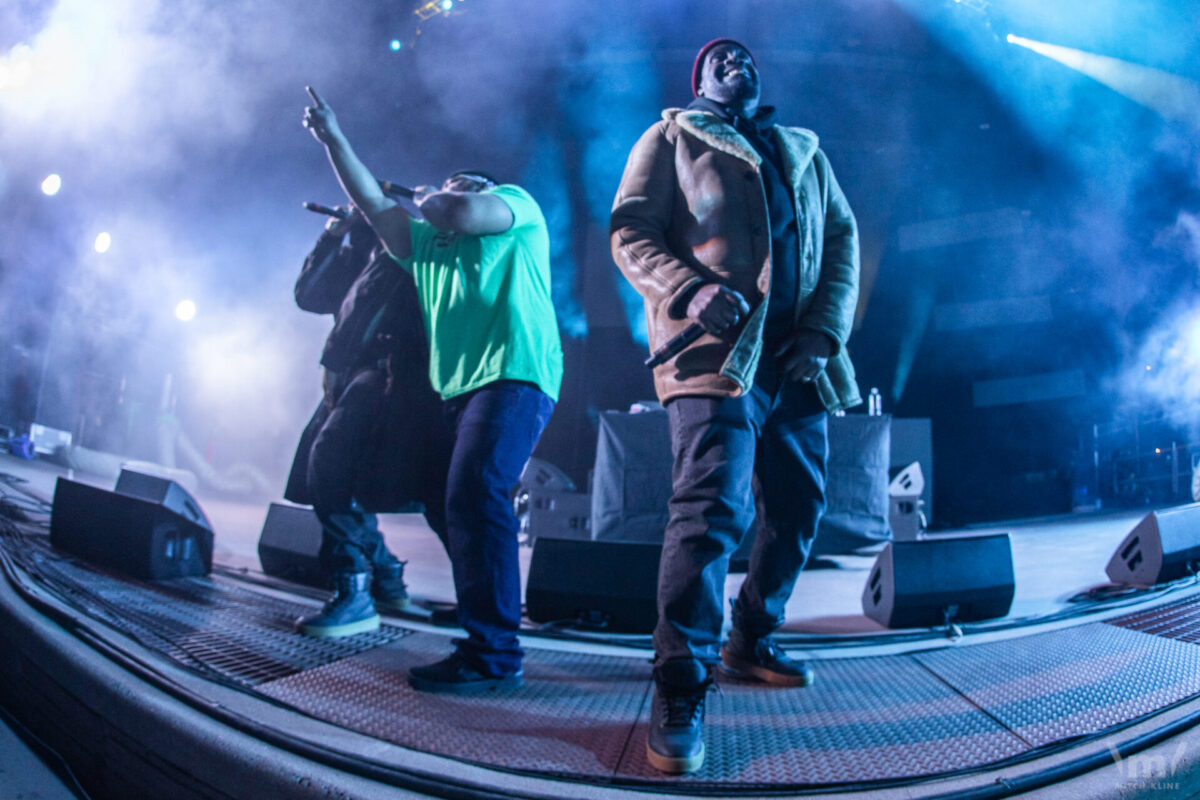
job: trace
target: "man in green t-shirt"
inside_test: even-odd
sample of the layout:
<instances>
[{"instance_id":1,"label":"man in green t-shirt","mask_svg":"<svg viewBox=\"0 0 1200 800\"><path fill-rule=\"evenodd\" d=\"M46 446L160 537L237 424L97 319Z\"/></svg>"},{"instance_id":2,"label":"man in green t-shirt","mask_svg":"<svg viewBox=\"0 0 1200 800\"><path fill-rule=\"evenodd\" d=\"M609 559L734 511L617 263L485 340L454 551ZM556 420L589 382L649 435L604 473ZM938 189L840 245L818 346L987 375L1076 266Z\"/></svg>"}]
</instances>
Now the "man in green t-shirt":
<instances>
[{"instance_id":1,"label":"man in green t-shirt","mask_svg":"<svg viewBox=\"0 0 1200 800\"><path fill-rule=\"evenodd\" d=\"M363 212L393 258L413 275L431 349L428 380L440 395L454 436L446 487L447 544L452 563L460 623L469 636L455 641L456 651L437 663L410 669L409 682L417 690L465 693L520 686L522 653L517 638L521 615L517 528L509 496L554 408L562 376L562 352L550 291L549 246L545 220L534 199L519 186L499 185L482 171L464 171L451 175L438 190L419 190L414 198L425 219L417 221L381 191L379 184L355 154L328 105L310 88L313 105L305 109L304 124L325 147L336 176L352 202ZM350 614L370 604L369 593L361 592L345 602Z\"/></svg>"}]
</instances>

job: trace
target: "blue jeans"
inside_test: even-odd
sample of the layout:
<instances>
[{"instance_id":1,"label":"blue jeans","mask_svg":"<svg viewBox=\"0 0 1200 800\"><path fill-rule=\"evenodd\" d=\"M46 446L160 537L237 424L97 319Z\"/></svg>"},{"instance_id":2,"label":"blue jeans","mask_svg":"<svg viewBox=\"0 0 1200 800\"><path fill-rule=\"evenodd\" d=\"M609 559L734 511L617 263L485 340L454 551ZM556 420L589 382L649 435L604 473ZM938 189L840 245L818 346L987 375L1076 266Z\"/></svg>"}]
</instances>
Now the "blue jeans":
<instances>
[{"instance_id":1,"label":"blue jeans","mask_svg":"<svg viewBox=\"0 0 1200 800\"><path fill-rule=\"evenodd\" d=\"M771 393L757 382L748 393L736 398L678 397L667 404L674 458L673 487L659 575L658 600L659 619L653 636L657 664L684 658L711 665L718 660L723 614L724 587L730 556L757 518L751 480L758 474L766 514L753 548L748 572L735 605L734 624L753 639L768 634L784 622L785 606L809 553L824 506L827 453L827 414L811 384L787 382Z\"/></svg>"},{"instance_id":2,"label":"blue jeans","mask_svg":"<svg viewBox=\"0 0 1200 800\"><path fill-rule=\"evenodd\" d=\"M447 484L446 505L448 544L458 604L459 623L469 636L455 641L458 653L473 668L491 676L503 676L520 669L522 653L517 636L521 619L521 601L517 535L518 527L510 494L553 411L555 401L531 384L515 381L497 381L465 395L446 400L445 408L454 439Z\"/></svg>"}]
</instances>

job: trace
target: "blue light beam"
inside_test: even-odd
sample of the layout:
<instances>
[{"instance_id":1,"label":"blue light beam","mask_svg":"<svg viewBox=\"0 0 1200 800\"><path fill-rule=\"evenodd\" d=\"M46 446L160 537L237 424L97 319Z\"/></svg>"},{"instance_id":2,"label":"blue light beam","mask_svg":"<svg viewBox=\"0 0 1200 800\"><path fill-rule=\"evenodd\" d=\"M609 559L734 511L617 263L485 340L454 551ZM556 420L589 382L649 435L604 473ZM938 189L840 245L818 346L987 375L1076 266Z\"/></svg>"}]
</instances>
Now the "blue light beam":
<instances>
[{"instance_id":1,"label":"blue light beam","mask_svg":"<svg viewBox=\"0 0 1200 800\"><path fill-rule=\"evenodd\" d=\"M1114 58L1056 45L1040 42L1010 34L1006 37L1008 42L1028 49L1052 59L1093 79L1135 102L1155 111L1164 117L1200 128L1200 85L1185 78L1153 68Z\"/></svg>"}]
</instances>

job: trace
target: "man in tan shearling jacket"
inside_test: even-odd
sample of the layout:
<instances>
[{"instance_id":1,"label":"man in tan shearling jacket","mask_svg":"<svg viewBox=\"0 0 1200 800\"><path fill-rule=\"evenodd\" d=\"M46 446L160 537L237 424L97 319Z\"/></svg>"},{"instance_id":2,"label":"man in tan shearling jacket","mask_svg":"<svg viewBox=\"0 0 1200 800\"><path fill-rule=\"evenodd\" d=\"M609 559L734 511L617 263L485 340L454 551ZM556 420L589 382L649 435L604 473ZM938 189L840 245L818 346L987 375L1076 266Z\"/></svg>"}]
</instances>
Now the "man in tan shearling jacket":
<instances>
[{"instance_id":1,"label":"man in tan shearling jacket","mask_svg":"<svg viewBox=\"0 0 1200 800\"><path fill-rule=\"evenodd\" d=\"M813 132L774 124L774 109L760 106L758 69L748 49L731 39L717 39L699 50L691 80L696 99L687 110L671 109L638 140L629 157L611 216L613 258L644 299L652 351L696 323L705 333L654 371L656 392L668 410L674 458L673 491L659 577L654 698L648 742L648 759L658 770L675 773L697 770L705 758L700 720L714 665L779 686L805 686L814 679L811 668L783 652L770 635L784 620L784 608L807 557L825 502L828 413L861 403L846 347L856 306L859 274L858 238L854 217ZM757 473L766 512L736 604L730 638L720 650L724 585L730 555L756 520L752 481Z\"/></svg>"}]
</instances>

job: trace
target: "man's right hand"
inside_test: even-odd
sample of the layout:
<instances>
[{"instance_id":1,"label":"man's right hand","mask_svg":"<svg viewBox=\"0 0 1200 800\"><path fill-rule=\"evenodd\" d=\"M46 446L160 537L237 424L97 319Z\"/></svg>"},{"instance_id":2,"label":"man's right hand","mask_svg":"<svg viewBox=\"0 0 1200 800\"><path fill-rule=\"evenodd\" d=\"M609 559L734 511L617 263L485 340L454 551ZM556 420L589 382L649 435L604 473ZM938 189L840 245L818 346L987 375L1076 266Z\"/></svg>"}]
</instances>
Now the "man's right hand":
<instances>
[{"instance_id":1,"label":"man's right hand","mask_svg":"<svg viewBox=\"0 0 1200 800\"><path fill-rule=\"evenodd\" d=\"M331 234L337 236L343 236L357 223L364 218L361 213L352 203L348 206L339 206L336 208L348 212L344 218L330 217L325 226L326 231Z\"/></svg>"},{"instance_id":2,"label":"man's right hand","mask_svg":"<svg viewBox=\"0 0 1200 800\"><path fill-rule=\"evenodd\" d=\"M688 318L701 325L706 331L715 335L720 335L730 328L737 325L750 311L750 306L742 294L721 284L709 283L701 286L693 295L688 304L686 312Z\"/></svg>"}]
</instances>

